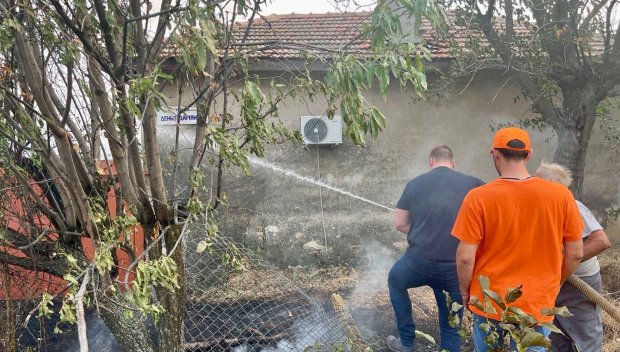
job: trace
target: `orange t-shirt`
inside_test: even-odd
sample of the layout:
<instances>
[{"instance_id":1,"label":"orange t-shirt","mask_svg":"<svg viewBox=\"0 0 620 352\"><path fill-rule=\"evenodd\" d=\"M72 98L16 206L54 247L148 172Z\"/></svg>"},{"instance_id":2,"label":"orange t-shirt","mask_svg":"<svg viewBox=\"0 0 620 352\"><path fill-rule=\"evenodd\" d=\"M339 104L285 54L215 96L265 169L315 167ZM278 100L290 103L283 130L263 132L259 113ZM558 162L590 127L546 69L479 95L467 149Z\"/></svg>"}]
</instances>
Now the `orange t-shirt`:
<instances>
[{"instance_id":1,"label":"orange t-shirt","mask_svg":"<svg viewBox=\"0 0 620 352\"><path fill-rule=\"evenodd\" d=\"M490 278L490 288L504 298L507 290L522 285L523 296L510 305L519 308L543 322L550 322L554 318L542 315L541 309L554 307L555 299L559 291L563 253L563 241L580 241L583 225L573 196L567 188L559 184L535 177L521 181L499 179L470 191L464 200L452 232L453 236L466 243L479 245L476 255L470 291L470 296L475 296L482 301L483 297L478 278L480 274ZM474 313L500 321L500 315L486 314L475 307L469 306ZM498 312L502 311L496 306Z\"/></svg>"}]
</instances>

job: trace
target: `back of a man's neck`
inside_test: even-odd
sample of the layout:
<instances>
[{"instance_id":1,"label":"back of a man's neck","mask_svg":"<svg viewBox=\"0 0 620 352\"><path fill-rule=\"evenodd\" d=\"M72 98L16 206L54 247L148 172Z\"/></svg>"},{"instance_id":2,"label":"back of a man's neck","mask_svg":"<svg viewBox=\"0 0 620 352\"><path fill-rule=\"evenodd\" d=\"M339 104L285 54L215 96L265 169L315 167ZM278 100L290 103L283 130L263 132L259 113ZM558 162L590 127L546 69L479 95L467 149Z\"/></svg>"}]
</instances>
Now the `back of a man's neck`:
<instances>
[{"instance_id":1,"label":"back of a man's neck","mask_svg":"<svg viewBox=\"0 0 620 352\"><path fill-rule=\"evenodd\" d=\"M443 167L451 169L453 169L451 165L447 164L436 164L431 167L431 169L435 169L438 168Z\"/></svg>"},{"instance_id":2,"label":"back of a man's neck","mask_svg":"<svg viewBox=\"0 0 620 352\"><path fill-rule=\"evenodd\" d=\"M517 180L523 180L528 179L532 177L528 172L503 172L500 176L500 178L504 179Z\"/></svg>"}]
</instances>

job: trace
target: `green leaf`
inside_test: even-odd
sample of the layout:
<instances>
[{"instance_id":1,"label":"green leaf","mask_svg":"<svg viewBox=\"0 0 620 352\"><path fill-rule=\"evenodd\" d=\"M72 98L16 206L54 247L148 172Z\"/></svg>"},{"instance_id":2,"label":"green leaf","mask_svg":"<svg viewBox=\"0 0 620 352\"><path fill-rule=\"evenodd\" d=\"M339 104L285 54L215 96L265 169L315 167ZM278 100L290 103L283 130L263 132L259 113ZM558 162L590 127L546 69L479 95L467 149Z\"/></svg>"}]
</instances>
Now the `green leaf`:
<instances>
[{"instance_id":1,"label":"green leaf","mask_svg":"<svg viewBox=\"0 0 620 352\"><path fill-rule=\"evenodd\" d=\"M541 313L544 315L549 316L559 315L563 317L569 317L573 315L568 309L566 306L561 306L563 307L545 308L541 309Z\"/></svg>"},{"instance_id":2,"label":"green leaf","mask_svg":"<svg viewBox=\"0 0 620 352\"><path fill-rule=\"evenodd\" d=\"M535 346L539 346L547 348L551 346L550 340L542 334L538 332L534 331L528 331L519 343L519 346L525 348Z\"/></svg>"},{"instance_id":3,"label":"green leaf","mask_svg":"<svg viewBox=\"0 0 620 352\"><path fill-rule=\"evenodd\" d=\"M489 289L483 289L483 294L488 297L492 300L503 310L507 309L501 297L495 292Z\"/></svg>"},{"instance_id":4,"label":"green leaf","mask_svg":"<svg viewBox=\"0 0 620 352\"><path fill-rule=\"evenodd\" d=\"M245 15L246 14L245 3L247 1L243 0L237 0L237 13L241 15Z\"/></svg>"},{"instance_id":5,"label":"green leaf","mask_svg":"<svg viewBox=\"0 0 620 352\"><path fill-rule=\"evenodd\" d=\"M483 311L486 313L495 315L496 313L497 315L497 311L488 298L486 298L484 302L484 307Z\"/></svg>"},{"instance_id":6,"label":"green leaf","mask_svg":"<svg viewBox=\"0 0 620 352\"><path fill-rule=\"evenodd\" d=\"M203 240L198 243L196 250L197 253L201 253L205 251L208 245L208 243L207 242Z\"/></svg>"},{"instance_id":7,"label":"green leaf","mask_svg":"<svg viewBox=\"0 0 620 352\"><path fill-rule=\"evenodd\" d=\"M505 320L513 323L518 324L521 326L533 326L539 324L536 318L530 315L519 308L510 306L511 307L507 307L505 314L503 315Z\"/></svg>"},{"instance_id":8,"label":"green leaf","mask_svg":"<svg viewBox=\"0 0 620 352\"><path fill-rule=\"evenodd\" d=\"M474 295L470 297L469 305L470 304L482 311L484 311L484 306L477 296Z\"/></svg>"},{"instance_id":9,"label":"green leaf","mask_svg":"<svg viewBox=\"0 0 620 352\"><path fill-rule=\"evenodd\" d=\"M459 302L453 302L451 306L451 308L450 312L452 313L456 313L460 311L463 307L463 305L458 303Z\"/></svg>"},{"instance_id":10,"label":"green leaf","mask_svg":"<svg viewBox=\"0 0 620 352\"><path fill-rule=\"evenodd\" d=\"M514 302L519 298L521 297L523 293L522 292L521 287L522 289L522 284L517 287L508 289L505 298L506 305Z\"/></svg>"},{"instance_id":11,"label":"green leaf","mask_svg":"<svg viewBox=\"0 0 620 352\"><path fill-rule=\"evenodd\" d=\"M196 43L196 49L195 47L197 60L197 65L199 68L203 68L206 66L207 60L207 56L205 42L201 40L197 40Z\"/></svg>"},{"instance_id":12,"label":"green leaf","mask_svg":"<svg viewBox=\"0 0 620 352\"><path fill-rule=\"evenodd\" d=\"M517 307L512 306L507 308L507 311L520 316L528 316L528 314L521 309Z\"/></svg>"},{"instance_id":13,"label":"green leaf","mask_svg":"<svg viewBox=\"0 0 620 352\"><path fill-rule=\"evenodd\" d=\"M256 83L251 81L247 81L246 85L246 89L254 100L257 102L262 102L264 98L264 96L260 89Z\"/></svg>"},{"instance_id":14,"label":"green leaf","mask_svg":"<svg viewBox=\"0 0 620 352\"><path fill-rule=\"evenodd\" d=\"M507 331L512 331L516 330L517 327L514 324L510 323L500 323L499 325L502 330Z\"/></svg>"},{"instance_id":15,"label":"green leaf","mask_svg":"<svg viewBox=\"0 0 620 352\"><path fill-rule=\"evenodd\" d=\"M552 323L542 323L539 325L548 329L553 332L564 335L564 332L555 325Z\"/></svg>"},{"instance_id":16,"label":"green leaf","mask_svg":"<svg viewBox=\"0 0 620 352\"><path fill-rule=\"evenodd\" d=\"M423 69L423 64L422 59L419 52L416 52L415 59L416 65L416 69L421 72Z\"/></svg>"},{"instance_id":17,"label":"green leaf","mask_svg":"<svg viewBox=\"0 0 620 352\"><path fill-rule=\"evenodd\" d=\"M484 332L487 333L491 330L491 325L488 323L480 323L479 325L479 329Z\"/></svg>"},{"instance_id":18,"label":"green leaf","mask_svg":"<svg viewBox=\"0 0 620 352\"><path fill-rule=\"evenodd\" d=\"M415 330L415 333L416 337L425 339L430 343L433 345L436 345L436 340L430 335L418 330Z\"/></svg>"},{"instance_id":19,"label":"green leaf","mask_svg":"<svg viewBox=\"0 0 620 352\"><path fill-rule=\"evenodd\" d=\"M478 278L478 280L482 289L489 289L490 287L490 281L488 277L483 275L479 275Z\"/></svg>"}]
</instances>

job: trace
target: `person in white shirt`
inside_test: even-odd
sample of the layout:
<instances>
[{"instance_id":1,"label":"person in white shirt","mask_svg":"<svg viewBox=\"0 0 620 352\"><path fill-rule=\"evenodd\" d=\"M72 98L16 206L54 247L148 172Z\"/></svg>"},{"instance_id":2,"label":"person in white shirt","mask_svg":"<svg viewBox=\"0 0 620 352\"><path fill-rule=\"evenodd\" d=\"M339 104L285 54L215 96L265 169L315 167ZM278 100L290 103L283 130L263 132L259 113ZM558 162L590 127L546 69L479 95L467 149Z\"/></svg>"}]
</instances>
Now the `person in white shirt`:
<instances>
[{"instance_id":1,"label":"person in white shirt","mask_svg":"<svg viewBox=\"0 0 620 352\"><path fill-rule=\"evenodd\" d=\"M556 316L553 323L563 331L564 335L554 332L550 336L552 343L552 350L559 352L601 352L603 343L603 331L600 308L569 282L564 282L556 299L556 306L566 306L573 315L569 317ZM602 227L587 207L577 200L578 208L585 227L582 234L583 240L583 260L573 274L578 277L599 292L601 291L601 285L600 266L596 256L611 246L609 239ZM547 163L543 162L536 172L536 176L569 186L572 180L569 171L559 164Z\"/></svg>"}]
</instances>

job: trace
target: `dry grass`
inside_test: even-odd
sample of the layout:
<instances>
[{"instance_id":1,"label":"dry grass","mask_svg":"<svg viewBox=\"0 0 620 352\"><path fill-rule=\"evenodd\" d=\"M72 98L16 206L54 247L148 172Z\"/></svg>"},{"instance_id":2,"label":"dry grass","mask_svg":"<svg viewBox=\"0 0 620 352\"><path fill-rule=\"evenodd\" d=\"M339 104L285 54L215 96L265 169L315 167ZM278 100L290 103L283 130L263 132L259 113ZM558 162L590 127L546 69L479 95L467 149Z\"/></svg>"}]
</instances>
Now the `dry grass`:
<instances>
[{"instance_id":1,"label":"dry grass","mask_svg":"<svg viewBox=\"0 0 620 352\"><path fill-rule=\"evenodd\" d=\"M294 269L289 272L289 277L293 278L296 284L307 292L318 293L348 292L348 304L357 307L370 309L375 308L391 307L387 286L387 272L370 275L360 274L357 270L346 267L332 267L320 269ZM422 287L409 290L415 315L423 317L436 316L437 310L435 298L432 290L428 287ZM379 278L380 282L365 282Z\"/></svg>"},{"instance_id":2,"label":"dry grass","mask_svg":"<svg viewBox=\"0 0 620 352\"><path fill-rule=\"evenodd\" d=\"M620 297L620 259L613 261L607 259L601 261L601 274L603 286L603 290L608 293L608 295L616 298Z\"/></svg>"},{"instance_id":3,"label":"dry grass","mask_svg":"<svg viewBox=\"0 0 620 352\"><path fill-rule=\"evenodd\" d=\"M617 307L620 307L620 249L616 248L612 248L599 256L599 260L601 267L601 274L604 292L608 292L604 295ZM604 339L603 352L620 352L620 323L611 318L607 313L603 312L602 316L604 328Z\"/></svg>"},{"instance_id":4,"label":"dry grass","mask_svg":"<svg viewBox=\"0 0 620 352\"><path fill-rule=\"evenodd\" d=\"M284 270L272 268L252 269L232 274L225 285L213 291L204 293L204 297L193 297L198 300L202 298L212 301L226 301L242 299L269 299L286 292L297 287L308 293L325 297L332 293L341 293L347 298L347 304L351 310L373 311L384 317L381 321L392 321L392 311L387 286L387 272L361 272L349 267L307 268L297 267ZM620 250L612 250L600 257L603 287L607 297L620 308ZM428 327L436 324L437 308L433 291L428 286L409 290L416 321ZM615 321L604 312L603 319L605 335L603 352L620 352L620 323Z\"/></svg>"},{"instance_id":5,"label":"dry grass","mask_svg":"<svg viewBox=\"0 0 620 352\"><path fill-rule=\"evenodd\" d=\"M359 279L359 272L352 268L339 266L335 266L324 268L313 268L297 267L286 270L284 274L292 280L297 285L302 289L311 293L330 293L345 292L354 289Z\"/></svg>"},{"instance_id":6,"label":"dry grass","mask_svg":"<svg viewBox=\"0 0 620 352\"><path fill-rule=\"evenodd\" d=\"M602 314L604 330L604 339L603 352L620 352L620 323L612 318L607 313L603 312ZM610 300L616 307L620 307L620 299Z\"/></svg>"}]
</instances>

